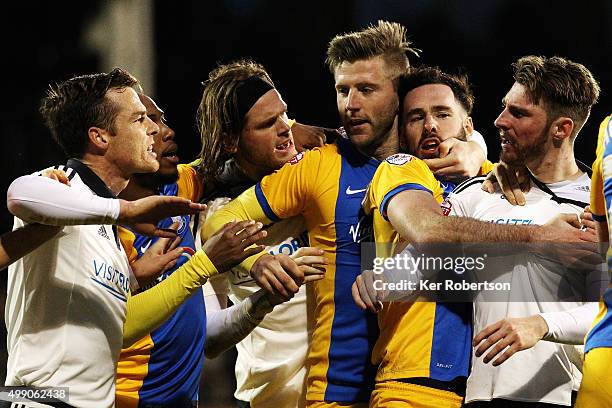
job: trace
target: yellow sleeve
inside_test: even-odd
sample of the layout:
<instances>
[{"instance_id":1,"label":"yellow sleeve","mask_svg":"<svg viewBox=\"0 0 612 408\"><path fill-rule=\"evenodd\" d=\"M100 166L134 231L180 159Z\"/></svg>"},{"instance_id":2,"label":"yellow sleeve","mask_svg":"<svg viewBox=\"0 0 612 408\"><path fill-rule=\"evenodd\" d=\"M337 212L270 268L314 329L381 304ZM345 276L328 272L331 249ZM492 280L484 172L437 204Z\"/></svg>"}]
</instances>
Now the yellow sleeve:
<instances>
[{"instance_id":1,"label":"yellow sleeve","mask_svg":"<svg viewBox=\"0 0 612 408\"><path fill-rule=\"evenodd\" d=\"M130 265L138 259L138 255L137 251L134 247L135 236L133 232L121 226L118 226L118 231L119 239L126 254L127 254Z\"/></svg>"},{"instance_id":2,"label":"yellow sleeve","mask_svg":"<svg viewBox=\"0 0 612 408\"><path fill-rule=\"evenodd\" d=\"M255 190L255 186L245 191L238 197L226 205L222 207L207 218L201 232L202 240L205 241L225 225L234 220L240 221L253 220L261 222L265 225L271 224L272 220L267 217L256 196ZM252 266L259 257L265 254L265 251L248 258L235 268L237 268L249 273Z\"/></svg>"},{"instance_id":3,"label":"yellow sleeve","mask_svg":"<svg viewBox=\"0 0 612 408\"><path fill-rule=\"evenodd\" d=\"M269 219L275 222L302 213L306 204L310 202L321 167L322 150L317 148L306 152L299 153L285 164L281 169L263 178L255 187L255 191L257 200ZM335 149L335 146L327 146L322 149Z\"/></svg>"},{"instance_id":4,"label":"yellow sleeve","mask_svg":"<svg viewBox=\"0 0 612 408\"><path fill-rule=\"evenodd\" d=\"M378 168L371 182L366 201L370 205L370 209L377 209L386 220L386 207L390 199L397 194L406 190L418 190L427 191L431 193L437 201L441 201L443 190L431 171L423 161L409 154L396 154L386 159Z\"/></svg>"},{"instance_id":5,"label":"yellow sleeve","mask_svg":"<svg viewBox=\"0 0 612 408\"><path fill-rule=\"evenodd\" d=\"M180 164L178 167L179 177L177 182L178 188L177 196L189 199L195 202L199 201L201 197L203 188L202 178L198 174L196 168L189 164Z\"/></svg>"},{"instance_id":6,"label":"yellow sleeve","mask_svg":"<svg viewBox=\"0 0 612 408\"><path fill-rule=\"evenodd\" d=\"M604 193L603 159L605 146L609 141L605 139L611 136L607 134L609 128L612 127L612 116L607 116L602 122L599 129L596 153L596 158L592 166L593 173L591 179L590 204L590 208L593 215L596 220L602 222L606 222L606 207Z\"/></svg>"},{"instance_id":7,"label":"yellow sleeve","mask_svg":"<svg viewBox=\"0 0 612 408\"><path fill-rule=\"evenodd\" d=\"M128 298L126 320L124 324L123 347L127 347L162 324L179 306L212 276L217 274L218 272L204 251L197 251L190 260L175 271L167 278L153 287L143 292Z\"/></svg>"},{"instance_id":8,"label":"yellow sleeve","mask_svg":"<svg viewBox=\"0 0 612 408\"><path fill-rule=\"evenodd\" d=\"M478 175L480 176L485 175L492 171L493 169L496 164L495 164L488 160L485 160L482 165Z\"/></svg>"}]
</instances>

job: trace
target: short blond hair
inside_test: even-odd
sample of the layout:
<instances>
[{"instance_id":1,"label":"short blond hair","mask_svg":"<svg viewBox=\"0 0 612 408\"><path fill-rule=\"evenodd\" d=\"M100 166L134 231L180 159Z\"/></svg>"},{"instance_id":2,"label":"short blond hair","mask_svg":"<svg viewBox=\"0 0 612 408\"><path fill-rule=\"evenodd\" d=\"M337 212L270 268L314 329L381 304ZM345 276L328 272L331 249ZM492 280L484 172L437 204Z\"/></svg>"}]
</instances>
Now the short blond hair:
<instances>
[{"instance_id":1,"label":"short blond hair","mask_svg":"<svg viewBox=\"0 0 612 408\"><path fill-rule=\"evenodd\" d=\"M377 25L371 25L362 30L343 34L335 36L330 42L327 51L326 63L333 75L342 62L351 62L381 56L392 70L394 76L399 76L409 68L408 52L418 56L419 50L411 47L411 43L406 36L406 28L398 23L379 20Z\"/></svg>"}]
</instances>

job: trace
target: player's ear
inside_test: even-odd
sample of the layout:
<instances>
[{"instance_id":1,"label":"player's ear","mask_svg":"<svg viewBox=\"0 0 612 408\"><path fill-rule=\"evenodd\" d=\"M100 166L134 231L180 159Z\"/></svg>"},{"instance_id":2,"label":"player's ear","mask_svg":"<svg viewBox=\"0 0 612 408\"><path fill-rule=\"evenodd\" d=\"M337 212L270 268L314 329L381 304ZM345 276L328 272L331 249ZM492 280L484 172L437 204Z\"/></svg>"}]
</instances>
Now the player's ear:
<instances>
[{"instance_id":1,"label":"player's ear","mask_svg":"<svg viewBox=\"0 0 612 408\"><path fill-rule=\"evenodd\" d=\"M465 117L463 125L465 132L466 135L470 135L472 134L474 130L473 121L470 115Z\"/></svg>"},{"instance_id":2,"label":"player's ear","mask_svg":"<svg viewBox=\"0 0 612 408\"><path fill-rule=\"evenodd\" d=\"M574 127L574 123L572 119L568 117L558 117L551 125L551 132L554 140L561 141L567 138L571 137Z\"/></svg>"},{"instance_id":3,"label":"player's ear","mask_svg":"<svg viewBox=\"0 0 612 408\"><path fill-rule=\"evenodd\" d=\"M102 149L107 149L110 139L110 134L105 130L101 128L92 126L88 130L88 137L91 144L97 148Z\"/></svg>"}]
</instances>

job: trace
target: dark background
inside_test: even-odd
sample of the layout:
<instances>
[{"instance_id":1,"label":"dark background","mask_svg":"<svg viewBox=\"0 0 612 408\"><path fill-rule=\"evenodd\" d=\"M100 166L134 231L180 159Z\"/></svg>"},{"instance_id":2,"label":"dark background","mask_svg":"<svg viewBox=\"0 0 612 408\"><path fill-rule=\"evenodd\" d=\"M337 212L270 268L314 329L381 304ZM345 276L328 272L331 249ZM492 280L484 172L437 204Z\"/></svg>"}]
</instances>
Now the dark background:
<instances>
[{"instance_id":1,"label":"dark background","mask_svg":"<svg viewBox=\"0 0 612 408\"><path fill-rule=\"evenodd\" d=\"M576 142L576 157L589 164L593 161L598 124L612 109L612 58L612 2L608 0L574 1L491 0L451 1L438 0L406 1L336 1L286 2L271 0L221 0L192 2L141 2L154 6L154 37L156 58L150 62L155 68L156 98L176 132L182 161L189 161L197 155L199 142L194 119L201 92L201 83L216 63L250 56L267 68L288 105L290 115L304 123L334 127L338 125L332 76L323 64L327 43L336 34L359 29L381 18L404 23L414 46L423 50L421 58L411 58L412 65L424 64L435 65L452 72L462 71L469 75L477 98L473 114L475 126L484 135L489 147L489 159L497 160L499 144L493 122L501 109L501 99L512 84L510 64L520 56L534 54L563 56L584 64L600 82L603 94ZM101 0L78 3L48 2L11 2L2 6L2 63L0 132L4 143L1 188L4 192L14 177L65 161L62 152L55 146L37 114L38 102L49 82L65 79L73 75L101 71L100 54L83 44L82 33L104 4ZM11 229L12 221L3 202L0 218L3 232Z\"/></svg>"}]
</instances>

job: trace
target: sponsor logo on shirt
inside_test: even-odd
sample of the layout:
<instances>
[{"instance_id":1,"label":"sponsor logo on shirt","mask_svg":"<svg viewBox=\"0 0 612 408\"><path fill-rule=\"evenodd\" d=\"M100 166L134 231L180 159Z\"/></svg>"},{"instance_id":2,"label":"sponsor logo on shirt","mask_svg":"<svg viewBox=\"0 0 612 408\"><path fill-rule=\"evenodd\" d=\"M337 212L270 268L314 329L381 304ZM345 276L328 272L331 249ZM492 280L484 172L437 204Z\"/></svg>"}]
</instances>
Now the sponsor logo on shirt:
<instances>
[{"instance_id":1,"label":"sponsor logo on shirt","mask_svg":"<svg viewBox=\"0 0 612 408\"><path fill-rule=\"evenodd\" d=\"M360 189L352 189L351 186L347 186L345 193L350 196L353 195L367 191L366 190L366 188Z\"/></svg>"},{"instance_id":2,"label":"sponsor logo on shirt","mask_svg":"<svg viewBox=\"0 0 612 408\"><path fill-rule=\"evenodd\" d=\"M446 216L447 216L450 214L452 207L452 203L448 200L444 200L441 204L442 213Z\"/></svg>"},{"instance_id":3,"label":"sponsor logo on shirt","mask_svg":"<svg viewBox=\"0 0 612 408\"><path fill-rule=\"evenodd\" d=\"M351 225L349 228L349 234L352 239L354 243L361 243L362 241L369 242L373 242L373 232L372 217L367 215L361 215L356 225Z\"/></svg>"},{"instance_id":4,"label":"sponsor logo on shirt","mask_svg":"<svg viewBox=\"0 0 612 408\"><path fill-rule=\"evenodd\" d=\"M386 162L391 163L389 164L400 166L406 163L411 161L413 158L413 156L408 154L401 153L390 156L386 160Z\"/></svg>"},{"instance_id":5,"label":"sponsor logo on shirt","mask_svg":"<svg viewBox=\"0 0 612 408\"><path fill-rule=\"evenodd\" d=\"M308 245L308 236L307 231L303 231L299 236L295 238L291 237L279 244L268 248L268 252L272 255L282 254L287 255L291 255L295 252L300 248Z\"/></svg>"},{"instance_id":6,"label":"sponsor logo on shirt","mask_svg":"<svg viewBox=\"0 0 612 408\"><path fill-rule=\"evenodd\" d=\"M500 224L515 225L531 225L533 219L510 218L497 218L499 219L488 220L492 223Z\"/></svg>"},{"instance_id":7,"label":"sponsor logo on shirt","mask_svg":"<svg viewBox=\"0 0 612 408\"><path fill-rule=\"evenodd\" d=\"M93 274L90 278L101 287L115 297L123 301L126 301L126 295L129 290L129 276L104 261L100 261L95 259L93 261Z\"/></svg>"},{"instance_id":8,"label":"sponsor logo on shirt","mask_svg":"<svg viewBox=\"0 0 612 408\"><path fill-rule=\"evenodd\" d=\"M99 231L98 229L98 234L103 237L109 240L110 240L110 238L106 231L105 227L104 226L100 226Z\"/></svg>"}]
</instances>

